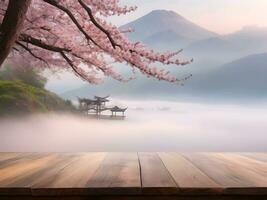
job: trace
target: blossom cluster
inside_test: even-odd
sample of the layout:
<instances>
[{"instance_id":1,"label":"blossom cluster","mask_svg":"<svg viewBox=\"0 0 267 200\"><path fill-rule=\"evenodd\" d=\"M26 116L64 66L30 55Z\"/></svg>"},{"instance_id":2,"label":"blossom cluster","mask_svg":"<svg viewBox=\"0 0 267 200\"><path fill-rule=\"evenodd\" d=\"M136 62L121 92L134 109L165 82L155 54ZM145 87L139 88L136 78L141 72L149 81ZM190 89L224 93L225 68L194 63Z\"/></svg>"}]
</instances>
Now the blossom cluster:
<instances>
[{"instance_id":1,"label":"blossom cluster","mask_svg":"<svg viewBox=\"0 0 267 200\"><path fill-rule=\"evenodd\" d=\"M125 79L114 67L115 63L123 63L127 66L130 66L134 71L138 70L146 76L170 82L175 82L179 83L183 80L178 79L167 70L155 66L160 64L167 65L186 65L192 61L183 61L177 58L180 51L173 52L159 53L149 49L140 42L132 42L125 36L125 32L130 32L133 30L121 30L114 25L108 22L108 17L115 15L124 15L135 10L136 7L121 6L119 0L33 0L28 10L26 20L22 29L18 40L16 49L12 55L22 57L28 60L35 65L40 67L63 68L70 69L74 71L76 75L89 82L95 84L101 83L104 76L108 76L120 81L125 82L133 78ZM1 9L6 7L7 1L1 1ZM0 14L0 21L2 19Z\"/></svg>"}]
</instances>

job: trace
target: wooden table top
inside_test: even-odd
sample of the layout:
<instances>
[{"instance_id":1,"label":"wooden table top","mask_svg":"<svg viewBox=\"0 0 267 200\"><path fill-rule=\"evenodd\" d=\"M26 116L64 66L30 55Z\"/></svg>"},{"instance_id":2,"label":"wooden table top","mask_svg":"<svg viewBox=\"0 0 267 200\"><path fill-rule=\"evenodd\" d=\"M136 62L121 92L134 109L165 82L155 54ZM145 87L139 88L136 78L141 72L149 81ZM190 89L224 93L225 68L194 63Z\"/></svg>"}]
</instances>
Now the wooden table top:
<instances>
[{"instance_id":1,"label":"wooden table top","mask_svg":"<svg viewBox=\"0 0 267 200\"><path fill-rule=\"evenodd\" d=\"M0 153L0 196L17 195L49 196L58 195L165 195L267 195L267 153L177 153L173 152L159 153L114 153L96 152L94 153Z\"/></svg>"}]
</instances>

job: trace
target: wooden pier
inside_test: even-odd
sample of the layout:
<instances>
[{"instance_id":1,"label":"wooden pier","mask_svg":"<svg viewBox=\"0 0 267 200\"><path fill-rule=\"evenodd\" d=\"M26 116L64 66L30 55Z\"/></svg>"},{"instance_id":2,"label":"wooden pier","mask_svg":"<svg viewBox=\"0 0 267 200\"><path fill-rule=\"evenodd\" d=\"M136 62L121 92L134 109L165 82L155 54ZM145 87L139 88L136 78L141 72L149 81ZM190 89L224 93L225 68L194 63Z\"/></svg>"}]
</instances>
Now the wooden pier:
<instances>
[{"instance_id":1,"label":"wooden pier","mask_svg":"<svg viewBox=\"0 0 267 200\"><path fill-rule=\"evenodd\" d=\"M28 199L63 199L83 199L142 200L148 199L159 200L195 200L254 199L267 200L267 154L263 153L108 153L100 152L98 153L0 153L0 199L17 199L21 200Z\"/></svg>"}]
</instances>

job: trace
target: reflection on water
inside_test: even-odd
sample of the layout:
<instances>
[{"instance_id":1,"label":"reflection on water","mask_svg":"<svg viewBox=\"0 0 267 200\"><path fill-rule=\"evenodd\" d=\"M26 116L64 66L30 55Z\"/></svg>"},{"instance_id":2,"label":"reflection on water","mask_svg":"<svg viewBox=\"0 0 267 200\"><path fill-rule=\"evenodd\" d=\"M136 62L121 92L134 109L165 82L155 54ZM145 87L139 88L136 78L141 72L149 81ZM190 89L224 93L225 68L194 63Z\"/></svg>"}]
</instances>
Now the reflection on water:
<instances>
[{"instance_id":1,"label":"reflection on water","mask_svg":"<svg viewBox=\"0 0 267 200\"><path fill-rule=\"evenodd\" d=\"M50 114L48 115L38 115L17 119L2 119L0 122L0 151L47 151L51 152L88 151L267 151L267 107L256 108L251 106L238 106L189 104L160 102L129 102L125 103L129 107L126 120L122 121L100 120L89 119L83 116Z\"/></svg>"}]
</instances>

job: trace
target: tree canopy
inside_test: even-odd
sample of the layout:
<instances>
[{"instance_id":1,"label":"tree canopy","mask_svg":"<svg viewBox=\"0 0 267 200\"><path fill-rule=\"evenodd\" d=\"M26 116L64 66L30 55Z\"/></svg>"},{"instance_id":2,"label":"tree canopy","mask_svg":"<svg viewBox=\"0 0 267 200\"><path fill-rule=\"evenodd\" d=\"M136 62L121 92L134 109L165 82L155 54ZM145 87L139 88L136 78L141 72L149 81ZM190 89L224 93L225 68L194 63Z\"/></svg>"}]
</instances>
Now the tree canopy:
<instances>
[{"instance_id":1,"label":"tree canopy","mask_svg":"<svg viewBox=\"0 0 267 200\"><path fill-rule=\"evenodd\" d=\"M119 0L12 0L0 0L0 61L6 59L7 55L13 59L23 58L29 60L34 66L54 68L57 67L72 69L76 75L89 82L95 84L101 83L105 75L119 81L126 82L134 78L134 74L136 70L149 77L153 77L159 80L164 80L170 82L181 83L192 75L179 79L168 71L165 67L158 67L159 64L168 65L185 65L191 62L180 60L177 56L181 51L160 53L149 49L140 42L131 42L124 34L133 30L121 30L114 25L108 22L110 17L116 15L123 15L136 10L136 7L128 6L121 6ZM132 68L133 76L126 78L118 71L113 67L117 63L123 63Z\"/></svg>"}]
</instances>

